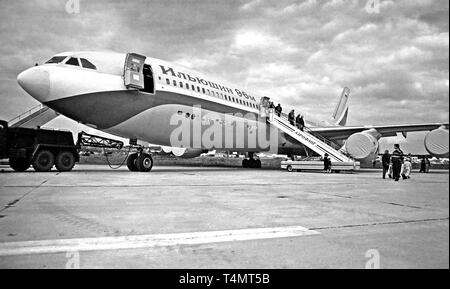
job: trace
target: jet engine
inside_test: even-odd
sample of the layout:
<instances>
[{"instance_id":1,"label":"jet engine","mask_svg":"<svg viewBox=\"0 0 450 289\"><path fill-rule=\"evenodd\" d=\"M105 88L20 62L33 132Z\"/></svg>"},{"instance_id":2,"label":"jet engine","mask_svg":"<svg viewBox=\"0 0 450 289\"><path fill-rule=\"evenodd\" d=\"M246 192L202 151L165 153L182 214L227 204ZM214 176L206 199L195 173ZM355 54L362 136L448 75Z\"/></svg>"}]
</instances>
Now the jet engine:
<instances>
[{"instance_id":1,"label":"jet engine","mask_svg":"<svg viewBox=\"0 0 450 289\"><path fill-rule=\"evenodd\" d=\"M169 147L162 147L163 151L166 153L170 153L170 152L174 155L178 157L185 158L194 158L199 156L203 153L206 153L207 151L208 150L200 149L183 148Z\"/></svg>"},{"instance_id":2,"label":"jet engine","mask_svg":"<svg viewBox=\"0 0 450 289\"><path fill-rule=\"evenodd\" d=\"M425 136L424 143L426 149L430 155L440 158L444 158L449 157L449 131L443 128L439 128L430 132Z\"/></svg>"},{"instance_id":3,"label":"jet engine","mask_svg":"<svg viewBox=\"0 0 450 289\"><path fill-rule=\"evenodd\" d=\"M380 134L376 130L372 129L362 132L353 134L346 140L345 144L345 148L348 153L356 160L362 162L372 162L377 157L379 149L379 145L378 141Z\"/></svg>"}]
</instances>

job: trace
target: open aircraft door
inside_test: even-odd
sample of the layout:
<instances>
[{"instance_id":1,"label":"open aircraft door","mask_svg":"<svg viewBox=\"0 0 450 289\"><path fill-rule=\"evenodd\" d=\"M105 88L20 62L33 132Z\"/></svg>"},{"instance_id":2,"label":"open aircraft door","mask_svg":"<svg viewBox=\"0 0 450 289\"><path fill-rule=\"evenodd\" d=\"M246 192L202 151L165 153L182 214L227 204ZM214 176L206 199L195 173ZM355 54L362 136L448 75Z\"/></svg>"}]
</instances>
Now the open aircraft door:
<instances>
[{"instance_id":1,"label":"open aircraft door","mask_svg":"<svg viewBox=\"0 0 450 289\"><path fill-rule=\"evenodd\" d=\"M126 57L124 71L124 83L127 88L144 89L144 77L143 70L146 57L145 56L133 53L128 53Z\"/></svg>"}]
</instances>

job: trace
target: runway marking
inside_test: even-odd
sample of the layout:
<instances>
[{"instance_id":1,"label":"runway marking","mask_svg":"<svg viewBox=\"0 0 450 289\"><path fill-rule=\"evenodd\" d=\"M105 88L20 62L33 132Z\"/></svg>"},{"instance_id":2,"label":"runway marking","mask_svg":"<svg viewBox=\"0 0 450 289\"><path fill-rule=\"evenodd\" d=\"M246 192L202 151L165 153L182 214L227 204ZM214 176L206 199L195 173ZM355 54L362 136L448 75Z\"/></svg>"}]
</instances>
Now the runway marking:
<instances>
[{"instance_id":1,"label":"runway marking","mask_svg":"<svg viewBox=\"0 0 450 289\"><path fill-rule=\"evenodd\" d=\"M93 251L106 250L129 249L159 247L183 245L190 245L255 240L307 236L320 234L319 232L300 226L292 226L288 227L281 227L233 230L202 232L163 234L142 235L109 237L85 238L50 240L26 241L0 243L0 256L7 256L37 254L56 253L62 253L76 251Z\"/></svg>"}]
</instances>

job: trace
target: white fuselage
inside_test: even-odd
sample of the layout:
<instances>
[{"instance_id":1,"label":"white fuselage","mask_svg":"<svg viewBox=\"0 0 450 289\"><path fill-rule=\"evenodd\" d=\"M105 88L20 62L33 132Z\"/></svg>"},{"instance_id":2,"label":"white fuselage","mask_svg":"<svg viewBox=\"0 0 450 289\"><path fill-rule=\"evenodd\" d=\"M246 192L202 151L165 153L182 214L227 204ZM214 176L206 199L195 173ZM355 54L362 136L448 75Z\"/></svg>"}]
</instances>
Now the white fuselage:
<instances>
[{"instance_id":1,"label":"white fuselage","mask_svg":"<svg viewBox=\"0 0 450 289\"><path fill-rule=\"evenodd\" d=\"M151 67L153 83L151 89L130 89L124 85L124 65L126 54L107 52L70 52L55 55L65 59L58 63L49 63L31 68L18 75L18 82L27 92L39 101L66 116L84 124L121 137L140 140L164 146L178 146L173 140L173 132L179 125L176 121L178 117L182 116L192 122L191 130L195 127L200 129L200 139L213 123L221 125L222 137L214 142L214 147L209 147L199 140L199 136L192 132L189 136L189 145L182 146L198 149L218 149L238 151L268 151L267 144L254 143L251 136L260 134L263 129L266 136L277 134L277 153L288 153L292 151L303 152L302 145L288 139L274 128L266 124L264 120L258 120L260 97L238 88L202 75L186 68L153 58L145 58L145 64ZM81 59L89 60L97 69L91 69L82 67ZM78 59L79 66L67 64L71 58Z\"/></svg>"}]
</instances>

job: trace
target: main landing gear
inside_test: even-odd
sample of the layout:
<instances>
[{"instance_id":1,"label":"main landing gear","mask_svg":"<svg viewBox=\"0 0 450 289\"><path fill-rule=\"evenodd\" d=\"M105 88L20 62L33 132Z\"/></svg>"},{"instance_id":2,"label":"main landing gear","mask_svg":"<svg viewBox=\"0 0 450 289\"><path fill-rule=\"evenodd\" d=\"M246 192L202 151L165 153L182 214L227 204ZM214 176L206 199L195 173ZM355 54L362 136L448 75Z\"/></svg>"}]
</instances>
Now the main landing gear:
<instances>
[{"instance_id":1,"label":"main landing gear","mask_svg":"<svg viewBox=\"0 0 450 289\"><path fill-rule=\"evenodd\" d=\"M133 153L128 156L127 161L127 166L130 171L148 172L152 169L153 165L153 160L151 155L143 152L144 151L140 151L137 153Z\"/></svg>"},{"instance_id":2,"label":"main landing gear","mask_svg":"<svg viewBox=\"0 0 450 289\"><path fill-rule=\"evenodd\" d=\"M258 159L254 159L254 154L253 152L249 152L248 154L248 158L245 158L242 162L242 167L245 168L261 168L261 161Z\"/></svg>"}]
</instances>

